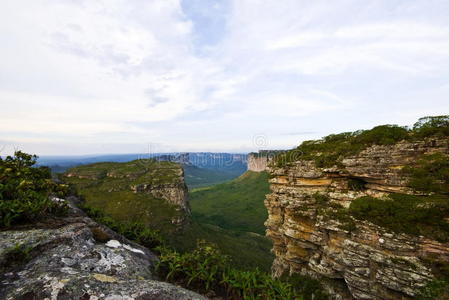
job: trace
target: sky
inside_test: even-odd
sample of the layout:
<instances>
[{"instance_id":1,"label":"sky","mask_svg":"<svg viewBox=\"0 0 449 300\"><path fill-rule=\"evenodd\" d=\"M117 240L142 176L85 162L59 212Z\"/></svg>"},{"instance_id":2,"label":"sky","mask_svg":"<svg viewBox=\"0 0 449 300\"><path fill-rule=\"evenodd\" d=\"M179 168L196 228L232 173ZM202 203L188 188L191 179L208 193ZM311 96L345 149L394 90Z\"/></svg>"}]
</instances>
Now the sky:
<instances>
[{"instance_id":1,"label":"sky","mask_svg":"<svg viewBox=\"0 0 449 300\"><path fill-rule=\"evenodd\" d=\"M411 125L422 116L449 114L449 0L225 0L0 0L0 155L19 149L40 155L81 155L85 154L196 151L246 152L262 149L287 149L297 146L301 141L319 138L331 133L370 128L380 124Z\"/></svg>"}]
</instances>

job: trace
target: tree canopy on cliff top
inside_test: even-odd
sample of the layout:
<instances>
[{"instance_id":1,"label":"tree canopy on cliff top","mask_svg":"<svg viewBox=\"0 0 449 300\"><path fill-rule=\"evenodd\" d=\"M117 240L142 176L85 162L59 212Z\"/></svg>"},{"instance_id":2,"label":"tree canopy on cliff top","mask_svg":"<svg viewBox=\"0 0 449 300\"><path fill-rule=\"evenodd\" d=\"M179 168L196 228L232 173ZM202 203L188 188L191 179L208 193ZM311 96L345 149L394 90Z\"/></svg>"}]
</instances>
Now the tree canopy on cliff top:
<instances>
[{"instance_id":1,"label":"tree canopy on cliff top","mask_svg":"<svg viewBox=\"0 0 449 300\"><path fill-rule=\"evenodd\" d=\"M330 167L341 163L342 158L355 154L372 145L391 145L403 140L416 140L428 137L445 137L449 136L449 115L431 116L420 118L411 129L405 126L391 125L383 125L377 126L369 130L360 130L352 132L345 132L337 134L331 134L319 140L315 140L305 141L296 148L278 155L275 160L277 166L280 167L287 165L294 161L301 160L313 160L318 167Z\"/></svg>"}]
</instances>

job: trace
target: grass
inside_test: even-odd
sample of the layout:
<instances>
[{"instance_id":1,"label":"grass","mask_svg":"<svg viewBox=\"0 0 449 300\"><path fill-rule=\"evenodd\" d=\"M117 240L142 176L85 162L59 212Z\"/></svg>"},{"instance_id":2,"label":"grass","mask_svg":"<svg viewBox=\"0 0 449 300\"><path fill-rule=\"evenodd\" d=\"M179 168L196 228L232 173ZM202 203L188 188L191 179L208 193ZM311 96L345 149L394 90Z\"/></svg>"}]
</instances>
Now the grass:
<instances>
[{"instance_id":1,"label":"grass","mask_svg":"<svg viewBox=\"0 0 449 300\"><path fill-rule=\"evenodd\" d=\"M167 233L167 234L176 229L171 222L172 218L179 216L183 213L177 210L175 206L162 199L155 198L148 194L140 193L134 193L130 191L119 191L107 193L94 188L80 190L79 193L85 200L88 205L101 210L112 217L119 221L128 221L131 215L134 220L141 222L152 228L160 230Z\"/></svg>"},{"instance_id":2,"label":"grass","mask_svg":"<svg viewBox=\"0 0 449 300\"><path fill-rule=\"evenodd\" d=\"M194 166L188 165L183 166L186 185L188 186L189 190L213 185L225 182L233 179L241 175L242 172L238 170L225 170L217 169L201 168Z\"/></svg>"},{"instance_id":3,"label":"grass","mask_svg":"<svg viewBox=\"0 0 449 300\"><path fill-rule=\"evenodd\" d=\"M180 165L172 162L162 161L157 161L150 159L141 159L123 163L113 162L105 162L97 163L75 167L70 169L65 172L65 175L71 174L73 177L64 176L69 180L74 177L94 180L111 179L128 179L127 182L131 180L135 183L160 184L170 184L177 183L180 178L179 173L181 169Z\"/></svg>"},{"instance_id":4,"label":"grass","mask_svg":"<svg viewBox=\"0 0 449 300\"><path fill-rule=\"evenodd\" d=\"M193 219L201 223L206 223L216 225L228 230L239 231L254 232L260 234L265 234L265 228L264 223L267 218L267 211L264 205L265 195L269 193L268 175L265 171L260 173L248 171L240 177L229 182L220 184L207 188L192 190L189 194Z\"/></svg>"},{"instance_id":5,"label":"grass","mask_svg":"<svg viewBox=\"0 0 449 300\"><path fill-rule=\"evenodd\" d=\"M215 244L223 254L230 256L230 264L235 267L244 270L250 270L256 268L269 272L274 257L271 252L272 244L270 240L264 236L252 233L237 231L227 230L215 225L200 223L196 221L192 221L183 232L167 237L169 239L168 244L180 252L187 252L195 249L197 240L203 240Z\"/></svg>"},{"instance_id":6,"label":"grass","mask_svg":"<svg viewBox=\"0 0 449 300\"><path fill-rule=\"evenodd\" d=\"M151 229L144 223L137 221L131 221L133 222L125 221L121 222L105 214L102 210L86 205L82 205L80 208L90 217L97 222L106 226L129 239L134 241L150 249L154 249L159 246L163 245L163 240L159 232Z\"/></svg>"}]
</instances>

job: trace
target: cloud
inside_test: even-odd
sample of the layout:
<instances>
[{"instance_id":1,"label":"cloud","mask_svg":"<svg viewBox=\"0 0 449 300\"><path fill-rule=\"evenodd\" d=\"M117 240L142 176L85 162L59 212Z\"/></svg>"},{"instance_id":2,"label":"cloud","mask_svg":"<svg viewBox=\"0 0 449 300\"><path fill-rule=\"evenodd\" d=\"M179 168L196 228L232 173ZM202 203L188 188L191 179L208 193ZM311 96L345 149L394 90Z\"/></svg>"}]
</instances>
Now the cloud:
<instances>
[{"instance_id":1,"label":"cloud","mask_svg":"<svg viewBox=\"0 0 449 300\"><path fill-rule=\"evenodd\" d=\"M449 73L449 4L445 1L404 0L367 2L351 0L337 1L273 1L231 0L218 2L202 0L185 1L171 0L138 1L110 0L98 1L12 0L3 2L0 12L0 139L12 144L17 143L29 151L43 154L107 152L138 152L149 143L163 144L174 151L202 150L237 151L257 150L251 142L254 134L265 133L270 139L270 148L288 148L296 145L304 138L312 138L334 132L366 128L381 123L410 124L423 114L441 114L449 111L447 92ZM294 135L284 132L305 132L309 134Z\"/></svg>"}]
</instances>

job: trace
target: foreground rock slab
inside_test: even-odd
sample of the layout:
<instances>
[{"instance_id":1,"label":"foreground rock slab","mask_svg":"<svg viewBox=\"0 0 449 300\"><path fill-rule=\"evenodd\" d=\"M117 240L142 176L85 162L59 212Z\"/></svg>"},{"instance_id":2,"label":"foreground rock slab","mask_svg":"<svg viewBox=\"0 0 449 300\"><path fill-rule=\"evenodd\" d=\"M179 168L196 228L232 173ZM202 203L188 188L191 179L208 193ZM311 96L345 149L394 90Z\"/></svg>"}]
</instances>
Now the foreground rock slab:
<instances>
[{"instance_id":1,"label":"foreground rock slab","mask_svg":"<svg viewBox=\"0 0 449 300\"><path fill-rule=\"evenodd\" d=\"M158 281L154 271L154 264L157 259L149 250L130 241L84 216L77 216L62 220L50 227L46 225L41 228L25 228L0 232L0 299L108 299L112 300L145 299L207 299L198 294L165 282ZM101 235L101 242L96 240Z\"/></svg>"}]
</instances>

